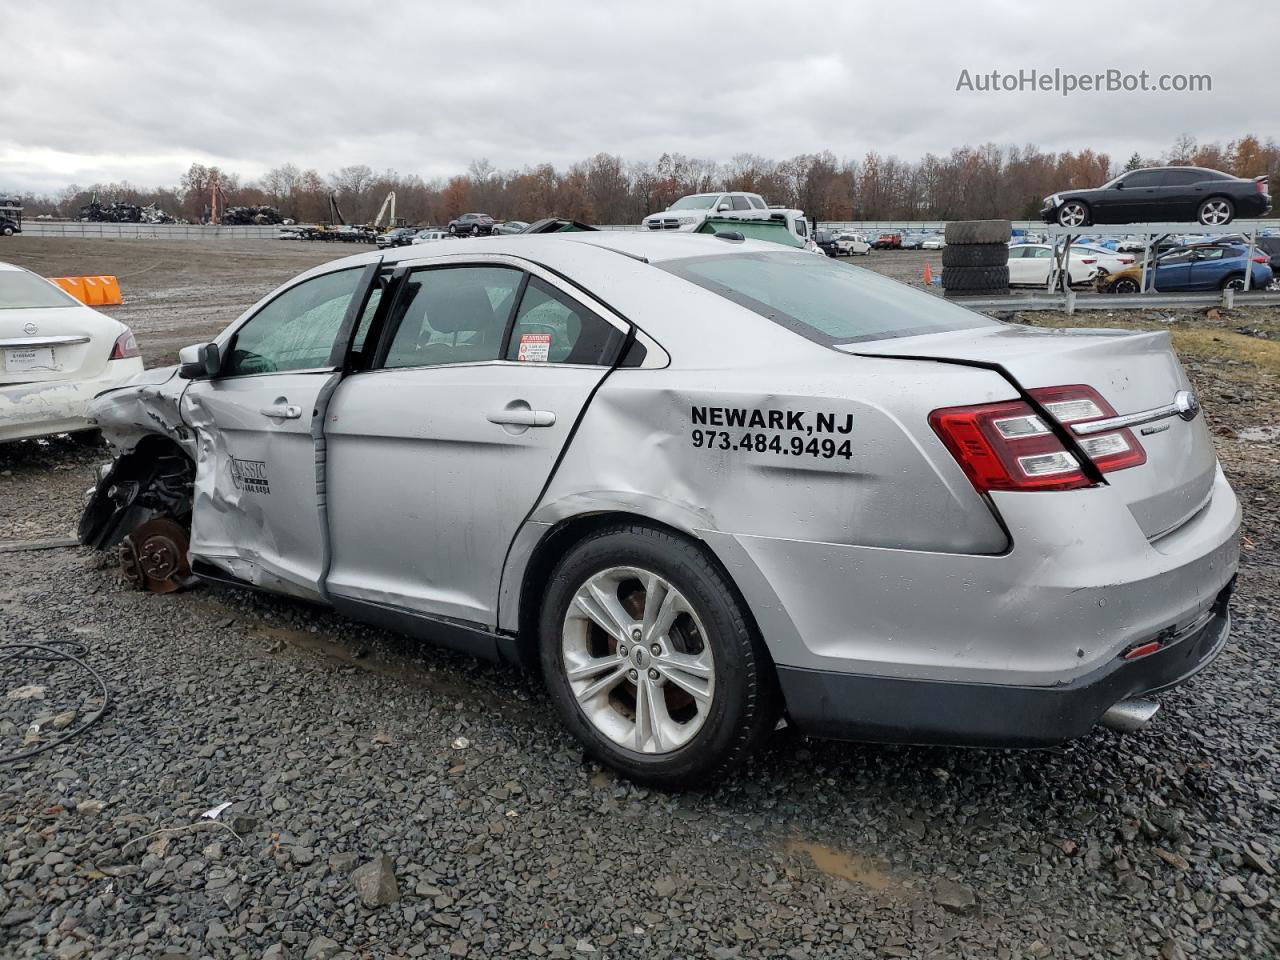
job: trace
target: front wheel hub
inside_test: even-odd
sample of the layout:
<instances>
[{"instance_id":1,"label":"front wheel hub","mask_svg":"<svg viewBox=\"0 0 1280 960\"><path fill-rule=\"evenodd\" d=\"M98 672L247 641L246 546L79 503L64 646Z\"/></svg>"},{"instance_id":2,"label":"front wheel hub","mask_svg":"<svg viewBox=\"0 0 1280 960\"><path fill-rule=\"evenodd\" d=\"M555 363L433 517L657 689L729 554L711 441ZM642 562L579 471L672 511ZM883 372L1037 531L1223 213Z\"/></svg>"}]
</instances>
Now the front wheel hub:
<instances>
[{"instance_id":1,"label":"front wheel hub","mask_svg":"<svg viewBox=\"0 0 1280 960\"><path fill-rule=\"evenodd\" d=\"M194 583L188 562L189 534L180 524L168 518L157 518L140 525L121 542L119 550L121 572L127 581L137 588L157 593L175 592Z\"/></svg>"}]
</instances>

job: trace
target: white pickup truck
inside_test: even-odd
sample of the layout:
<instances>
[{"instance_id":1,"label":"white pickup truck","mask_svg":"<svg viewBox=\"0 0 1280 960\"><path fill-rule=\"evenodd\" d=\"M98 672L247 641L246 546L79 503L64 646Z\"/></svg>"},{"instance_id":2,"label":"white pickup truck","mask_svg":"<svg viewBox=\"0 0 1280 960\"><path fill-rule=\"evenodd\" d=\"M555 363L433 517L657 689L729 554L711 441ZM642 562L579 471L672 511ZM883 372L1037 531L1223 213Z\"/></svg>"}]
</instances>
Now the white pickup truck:
<instances>
[{"instance_id":1,"label":"white pickup truck","mask_svg":"<svg viewBox=\"0 0 1280 960\"><path fill-rule=\"evenodd\" d=\"M693 232L709 217L731 214L736 217L750 219L768 219L771 212L763 197L758 194L741 192L713 192L687 195L674 202L667 210L646 216L641 223L642 227L649 230L666 230L684 232Z\"/></svg>"}]
</instances>

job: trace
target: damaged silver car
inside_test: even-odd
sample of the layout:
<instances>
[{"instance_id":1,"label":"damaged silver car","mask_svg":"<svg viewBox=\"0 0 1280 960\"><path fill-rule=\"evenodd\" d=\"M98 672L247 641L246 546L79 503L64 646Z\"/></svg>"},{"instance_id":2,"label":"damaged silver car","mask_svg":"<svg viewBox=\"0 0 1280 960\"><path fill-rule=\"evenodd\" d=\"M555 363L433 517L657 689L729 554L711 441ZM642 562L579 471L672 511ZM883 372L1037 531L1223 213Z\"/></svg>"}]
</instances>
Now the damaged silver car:
<instances>
[{"instance_id":1,"label":"damaged silver car","mask_svg":"<svg viewBox=\"0 0 1280 960\"><path fill-rule=\"evenodd\" d=\"M1096 723L1133 729L1155 710L1143 696L1183 681L1211 662L1226 644L1241 513L1166 332L1034 329L997 322L856 267L742 238L586 232L484 239L425 255L420 246L358 256L311 269L258 303L211 343L183 350L181 366L98 398L91 411L118 458L103 474L80 525L84 543L118 549L133 582L163 591L199 578L303 597L354 617L541 671L558 713L594 757L641 781L670 786L703 783L742 761L782 715L812 736L916 743L1039 746L1086 734Z\"/></svg>"}]
</instances>

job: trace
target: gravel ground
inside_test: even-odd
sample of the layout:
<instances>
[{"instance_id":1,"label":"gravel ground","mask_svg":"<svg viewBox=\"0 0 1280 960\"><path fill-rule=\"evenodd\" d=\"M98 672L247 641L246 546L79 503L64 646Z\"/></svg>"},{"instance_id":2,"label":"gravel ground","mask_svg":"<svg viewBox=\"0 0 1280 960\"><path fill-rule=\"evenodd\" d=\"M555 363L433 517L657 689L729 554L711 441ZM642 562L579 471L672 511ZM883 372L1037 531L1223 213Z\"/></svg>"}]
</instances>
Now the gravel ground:
<instances>
[{"instance_id":1,"label":"gravel ground","mask_svg":"<svg viewBox=\"0 0 1280 960\"><path fill-rule=\"evenodd\" d=\"M885 747L808 741L782 730L749 766L716 789L679 795L638 789L589 764L558 724L542 691L515 673L351 623L300 602L209 587L164 597L125 591L109 559L78 548L0 554L0 643L77 641L111 692L104 719L64 745L0 772L0 958L243 957L970 957L1242 958L1280 955L1280 801L1276 680L1280 654L1280 544L1276 316L1237 315L1137 318L1174 330L1246 512L1244 554L1233 641L1216 666L1163 700L1153 728L1125 738L1102 730L1061 750L1022 752ZM62 535L75 521L90 468L102 454L61 441L0 446L0 540ZM94 682L71 663L0 661L0 755L74 731L96 707ZM228 802L215 821L200 814Z\"/></svg>"}]
</instances>

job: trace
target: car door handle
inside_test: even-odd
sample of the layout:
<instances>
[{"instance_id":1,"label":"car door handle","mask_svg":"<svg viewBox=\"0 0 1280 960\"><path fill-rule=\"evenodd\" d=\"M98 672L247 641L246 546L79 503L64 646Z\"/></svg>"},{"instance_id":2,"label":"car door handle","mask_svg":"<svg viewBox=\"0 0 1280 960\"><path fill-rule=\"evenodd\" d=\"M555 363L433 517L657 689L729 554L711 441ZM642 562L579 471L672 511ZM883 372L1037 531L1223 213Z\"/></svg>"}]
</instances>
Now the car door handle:
<instances>
[{"instance_id":1,"label":"car door handle","mask_svg":"<svg viewBox=\"0 0 1280 960\"><path fill-rule=\"evenodd\" d=\"M276 406L260 408L260 413L265 417L276 419L300 419L302 411L300 406L288 404L277 404Z\"/></svg>"},{"instance_id":2,"label":"car door handle","mask_svg":"<svg viewBox=\"0 0 1280 960\"><path fill-rule=\"evenodd\" d=\"M504 425L530 427L549 427L555 425L556 419L554 412L524 408L509 408L487 415L488 421L495 424Z\"/></svg>"}]
</instances>

